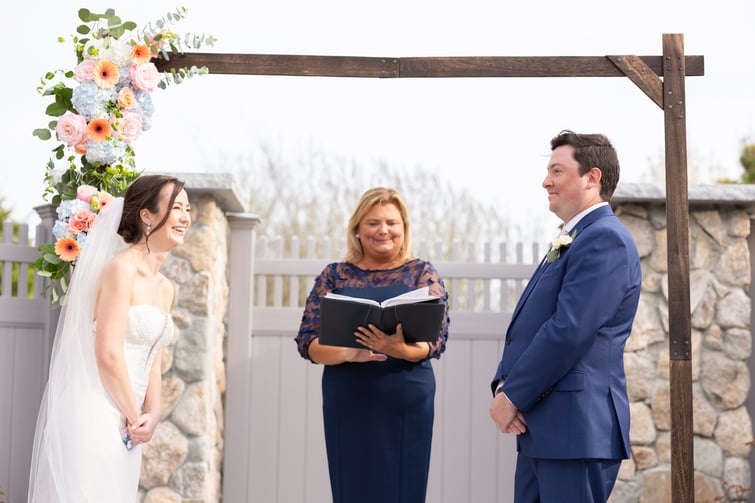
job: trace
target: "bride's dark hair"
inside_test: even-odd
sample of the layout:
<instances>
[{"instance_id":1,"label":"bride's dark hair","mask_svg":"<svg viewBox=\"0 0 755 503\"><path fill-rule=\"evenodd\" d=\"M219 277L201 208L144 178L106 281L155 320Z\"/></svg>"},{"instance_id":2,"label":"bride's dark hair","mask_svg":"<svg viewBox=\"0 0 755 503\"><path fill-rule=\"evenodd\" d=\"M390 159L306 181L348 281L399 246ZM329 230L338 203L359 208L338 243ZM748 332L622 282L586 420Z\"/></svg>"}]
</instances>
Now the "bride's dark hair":
<instances>
[{"instance_id":1,"label":"bride's dark hair","mask_svg":"<svg viewBox=\"0 0 755 503\"><path fill-rule=\"evenodd\" d=\"M125 194L123 211L117 233L122 236L125 242L131 244L138 242L146 234L147 241L150 235L145 233L139 213L143 209L148 209L151 213L156 214L160 211L160 193L165 184L173 184L173 190L167 208L171 208L177 196L184 187L184 182L174 177L166 175L142 175L132 182ZM170 212L166 211L162 219L149 233L153 232L165 224Z\"/></svg>"}]
</instances>

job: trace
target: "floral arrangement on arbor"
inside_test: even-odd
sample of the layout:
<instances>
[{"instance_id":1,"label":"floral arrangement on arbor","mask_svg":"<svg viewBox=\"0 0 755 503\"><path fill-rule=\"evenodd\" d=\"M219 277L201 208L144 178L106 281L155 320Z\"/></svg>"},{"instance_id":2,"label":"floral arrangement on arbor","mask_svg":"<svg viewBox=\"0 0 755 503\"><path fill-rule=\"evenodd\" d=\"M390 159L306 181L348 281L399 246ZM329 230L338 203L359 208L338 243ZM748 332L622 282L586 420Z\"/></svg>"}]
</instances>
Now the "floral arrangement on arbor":
<instances>
[{"instance_id":1,"label":"floral arrangement on arbor","mask_svg":"<svg viewBox=\"0 0 755 503\"><path fill-rule=\"evenodd\" d=\"M57 207L57 220L53 229L54 243L44 243L39 248L41 255L34 265L38 274L52 279L51 301L57 305L64 301L68 279L86 239L87 233L102 208L114 197L121 196L138 175L132 143L151 126L153 113L152 92L173 83L181 83L185 78L208 73L206 68L182 68L161 74L152 60L159 58L169 60L170 53L183 53L185 48L194 49L214 44L215 37L187 35L183 38L170 30L171 26L185 17L188 9L181 7L138 30L135 22L121 20L111 8L100 15L83 8L77 12L81 23L72 39L78 64L72 69L50 71L43 76L38 91L42 96L54 98L44 112L54 118L45 128L35 129L33 134L43 140L50 140L54 136L59 142L46 166L44 198Z\"/></svg>"}]
</instances>

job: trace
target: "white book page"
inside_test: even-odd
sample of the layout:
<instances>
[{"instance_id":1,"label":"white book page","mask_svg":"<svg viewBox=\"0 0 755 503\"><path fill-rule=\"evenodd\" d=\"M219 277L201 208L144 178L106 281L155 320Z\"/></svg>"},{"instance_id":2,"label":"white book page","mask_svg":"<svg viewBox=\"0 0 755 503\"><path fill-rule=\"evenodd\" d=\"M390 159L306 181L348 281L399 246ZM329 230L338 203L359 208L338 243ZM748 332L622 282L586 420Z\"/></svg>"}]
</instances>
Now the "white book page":
<instances>
[{"instance_id":1,"label":"white book page","mask_svg":"<svg viewBox=\"0 0 755 503\"><path fill-rule=\"evenodd\" d=\"M337 300L349 301L384 307L405 304L414 303L428 300L437 299L438 297L429 294L429 287L422 287L385 300L381 303L371 299L355 297L330 292L326 293L325 297Z\"/></svg>"},{"instance_id":2,"label":"white book page","mask_svg":"<svg viewBox=\"0 0 755 503\"><path fill-rule=\"evenodd\" d=\"M336 300L349 301L362 303L370 305L379 306L381 305L377 301L370 299L343 295L331 292L328 292L324 297Z\"/></svg>"},{"instance_id":3,"label":"white book page","mask_svg":"<svg viewBox=\"0 0 755 503\"><path fill-rule=\"evenodd\" d=\"M424 287L410 291L395 297L384 300L381 304L383 307L420 302L433 299L437 299L438 297L429 294L429 287Z\"/></svg>"}]
</instances>

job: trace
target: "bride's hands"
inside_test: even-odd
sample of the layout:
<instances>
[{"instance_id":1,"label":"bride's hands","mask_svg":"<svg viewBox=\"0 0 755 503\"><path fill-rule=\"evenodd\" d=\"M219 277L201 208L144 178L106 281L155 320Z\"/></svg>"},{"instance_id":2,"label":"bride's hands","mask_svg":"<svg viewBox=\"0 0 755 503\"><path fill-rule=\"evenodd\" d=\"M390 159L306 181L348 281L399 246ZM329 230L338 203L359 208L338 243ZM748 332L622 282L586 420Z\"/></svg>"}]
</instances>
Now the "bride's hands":
<instances>
[{"instance_id":1,"label":"bride's hands","mask_svg":"<svg viewBox=\"0 0 755 503\"><path fill-rule=\"evenodd\" d=\"M131 437L132 443L135 445L143 444L151 440L155 430L159 422L159 418L157 415L149 413L144 413L133 423L129 422L128 427Z\"/></svg>"}]
</instances>

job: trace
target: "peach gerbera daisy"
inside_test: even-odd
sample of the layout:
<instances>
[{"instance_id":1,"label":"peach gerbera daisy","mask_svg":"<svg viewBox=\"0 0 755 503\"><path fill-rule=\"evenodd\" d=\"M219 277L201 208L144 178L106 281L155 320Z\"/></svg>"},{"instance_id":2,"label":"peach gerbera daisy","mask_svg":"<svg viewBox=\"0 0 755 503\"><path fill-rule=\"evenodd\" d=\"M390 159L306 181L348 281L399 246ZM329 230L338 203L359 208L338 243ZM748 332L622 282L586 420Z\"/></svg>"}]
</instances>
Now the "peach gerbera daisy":
<instances>
[{"instance_id":1,"label":"peach gerbera daisy","mask_svg":"<svg viewBox=\"0 0 755 503\"><path fill-rule=\"evenodd\" d=\"M135 64L142 64L147 63L151 59L152 55L149 49L146 45L140 44L136 44L133 48L131 52L131 56L132 60Z\"/></svg>"},{"instance_id":2,"label":"peach gerbera daisy","mask_svg":"<svg viewBox=\"0 0 755 503\"><path fill-rule=\"evenodd\" d=\"M117 84L120 78L120 73L118 67L113 62L106 60L100 60L94 65L92 76L97 85L101 88L111 88Z\"/></svg>"},{"instance_id":3,"label":"peach gerbera daisy","mask_svg":"<svg viewBox=\"0 0 755 503\"><path fill-rule=\"evenodd\" d=\"M102 118L96 118L91 120L86 129L86 135L88 139L97 142L104 142L111 134L111 127L107 120Z\"/></svg>"},{"instance_id":4,"label":"peach gerbera daisy","mask_svg":"<svg viewBox=\"0 0 755 503\"><path fill-rule=\"evenodd\" d=\"M63 261L70 262L75 261L80 252L80 247L78 243L75 239L68 237L58 239L55 245L55 252Z\"/></svg>"}]
</instances>

